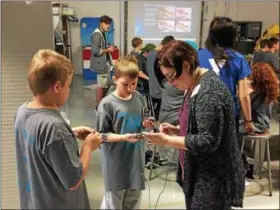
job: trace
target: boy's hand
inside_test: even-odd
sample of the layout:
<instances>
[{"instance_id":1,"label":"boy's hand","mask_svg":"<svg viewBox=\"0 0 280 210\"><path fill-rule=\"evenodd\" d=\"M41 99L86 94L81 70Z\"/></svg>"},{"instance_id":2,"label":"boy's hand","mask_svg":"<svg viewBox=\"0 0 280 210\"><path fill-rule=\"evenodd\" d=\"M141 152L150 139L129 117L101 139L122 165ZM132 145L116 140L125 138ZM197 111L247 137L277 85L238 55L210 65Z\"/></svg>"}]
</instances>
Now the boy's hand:
<instances>
[{"instance_id":1,"label":"boy's hand","mask_svg":"<svg viewBox=\"0 0 280 210\"><path fill-rule=\"evenodd\" d=\"M102 141L100 133L96 132L92 133L91 133L85 138L84 142L85 141L84 143L88 144L92 150L92 151L98 148L100 145Z\"/></svg>"},{"instance_id":2,"label":"boy's hand","mask_svg":"<svg viewBox=\"0 0 280 210\"><path fill-rule=\"evenodd\" d=\"M151 117L146 118L143 122L143 127L150 129L152 129L154 127L155 123L155 118Z\"/></svg>"},{"instance_id":3,"label":"boy's hand","mask_svg":"<svg viewBox=\"0 0 280 210\"><path fill-rule=\"evenodd\" d=\"M89 127L83 126L78 127L72 128L72 130L76 138L83 140L85 140L86 137L90 134L95 132L95 130Z\"/></svg>"},{"instance_id":4,"label":"boy's hand","mask_svg":"<svg viewBox=\"0 0 280 210\"><path fill-rule=\"evenodd\" d=\"M125 141L132 143L136 143L139 139L138 139L136 134L124 134L123 137Z\"/></svg>"}]
</instances>

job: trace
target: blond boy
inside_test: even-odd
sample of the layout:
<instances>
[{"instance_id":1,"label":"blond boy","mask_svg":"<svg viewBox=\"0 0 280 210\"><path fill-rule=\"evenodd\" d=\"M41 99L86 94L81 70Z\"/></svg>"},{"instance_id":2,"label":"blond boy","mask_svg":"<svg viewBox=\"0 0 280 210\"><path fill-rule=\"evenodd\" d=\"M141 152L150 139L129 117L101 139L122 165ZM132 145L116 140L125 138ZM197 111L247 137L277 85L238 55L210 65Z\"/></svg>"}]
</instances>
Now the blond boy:
<instances>
[{"instance_id":1,"label":"blond boy","mask_svg":"<svg viewBox=\"0 0 280 210\"><path fill-rule=\"evenodd\" d=\"M50 50L39 50L32 59L28 73L28 83L34 97L32 101L24 103L18 110L15 118L16 144L20 202L21 209L90 209L84 178L89 166L92 151L99 147L101 140L100 135L89 128L85 127L76 128L72 131L71 127L66 123L59 113L59 109L66 101L70 92L70 86L73 75L73 67L69 59L57 53ZM84 140L81 153L78 152L78 145L74 137Z\"/></svg>"},{"instance_id":2,"label":"blond boy","mask_svg":"<svg viewBox=\"0 0 280 210\"><path fill-rule=\"evenodd\" d=\"M115 73L113 80L116 86L116 90L104 98L101 102L98 108L97 119L97 130L101 133L103 144L101 144L102 167L105 183L105 193L101 207L101 209L140 209L141 191L145 188L144 175L144 141L135 139L135 133L140 133L143 127L151 127L152 123L148 120L144 120L148 115L145 100L140 93L135 91L137 84L139 70L135 58L129 56L120 58L115 65Z\"/></svg>"}]
</instances>

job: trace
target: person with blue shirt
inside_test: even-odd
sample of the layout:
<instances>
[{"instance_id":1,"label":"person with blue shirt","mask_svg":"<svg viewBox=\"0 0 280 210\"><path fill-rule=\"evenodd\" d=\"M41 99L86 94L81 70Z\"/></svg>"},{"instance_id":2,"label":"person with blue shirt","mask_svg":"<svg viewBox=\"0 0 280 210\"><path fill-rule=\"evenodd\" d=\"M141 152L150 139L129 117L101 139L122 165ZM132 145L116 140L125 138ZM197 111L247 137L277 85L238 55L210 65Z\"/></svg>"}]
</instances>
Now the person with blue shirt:
<instances>
[{"instance_id":1,"label":"person with blue shirt","mask_svg":"<svg viewBox=\"0 0 280 210\"><path fill-rule=\"evenodd\" d=\"M251 112L251 108L250 97L248 87L248 77L251 73L251 69L248 62L243 55L235 51L234 49L237 32L236 27L234 23L230 18L224 17L215 17L212 21L210 25L209 33L208 37L206 41L206 49L200 49L198 52L199 63L201 67L214 71L226 85L230 91L234 101L235 112L236 126L236 131L238 135L239 131L238 127L240 115L239 101L240 102L243 112L245 124L245 132L249 134L254 132L254 127L252 123Z\"/></svg>"}]
</instances>

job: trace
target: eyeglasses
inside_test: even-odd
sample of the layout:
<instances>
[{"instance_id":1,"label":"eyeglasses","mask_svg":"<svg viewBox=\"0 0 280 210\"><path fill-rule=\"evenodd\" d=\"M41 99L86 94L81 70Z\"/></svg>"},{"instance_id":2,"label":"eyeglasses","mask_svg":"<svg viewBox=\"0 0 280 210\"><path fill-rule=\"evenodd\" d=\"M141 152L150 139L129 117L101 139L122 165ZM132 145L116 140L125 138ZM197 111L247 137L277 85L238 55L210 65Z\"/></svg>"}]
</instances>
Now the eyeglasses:
<instances>
[{"instance_id":1,"label":"eyeglasses","mask_svg":"<svg viewBox=\"0 0 280 210\"><path fill-rule=\"evenodd\" d=\"M174 82L175 78L176 80L176 75L177 75L176 71L173 71L171 74L167 75L165 75L167 81L171 83Z\"/></svg>"}]
</instances>

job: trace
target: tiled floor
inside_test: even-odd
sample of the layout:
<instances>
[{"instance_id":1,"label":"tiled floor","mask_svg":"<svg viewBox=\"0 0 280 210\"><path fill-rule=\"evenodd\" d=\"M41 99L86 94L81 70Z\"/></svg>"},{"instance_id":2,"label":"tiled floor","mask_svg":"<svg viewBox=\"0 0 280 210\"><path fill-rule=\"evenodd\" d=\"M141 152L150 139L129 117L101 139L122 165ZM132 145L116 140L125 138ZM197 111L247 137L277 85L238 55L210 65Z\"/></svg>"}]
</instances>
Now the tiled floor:
<instances>
[{"instance_id":1,"label":"tiled floor","mask_svg":"<svg viewBox=\"0 0 280 210\"><path fill-rule=\"evenodd\" d=\"M245 195L244 205L244 209L279 209L279 158L280 154L279 143L279 121L274 109L274 116L272 122L272 131L274 136L271 141L271 155L272 163L273 185L273 196L269 198L267 188L268 184L267 178L260 181L256 180L247 187ZM94 85L84 89L84 83L81 76L75 76L73 82L71 95L67 104L67 112L70 119L71 126L86 125L94 127L95 123L95 114L94 110L95 106L95 96ZM88 193L91 204L91 208L98 209L100 206L104 190L103 183L103 179L101 171L99 151L95 151L92 156L92 160L89 171L86 178ZM157 207L159 209L184 209L185 207L184 199L182 191L175 181L175 173L173 172L168 175L166 187L159 200ZM155 171L156 178L149 182L150 192L148 187L143 193L142 208L145 209L154 208L159 195L163 189L166 181L165 171L168 169L164 167ZM146 177L148 177L148 171L146 171Z\"/></svg>"}]
</instances>

